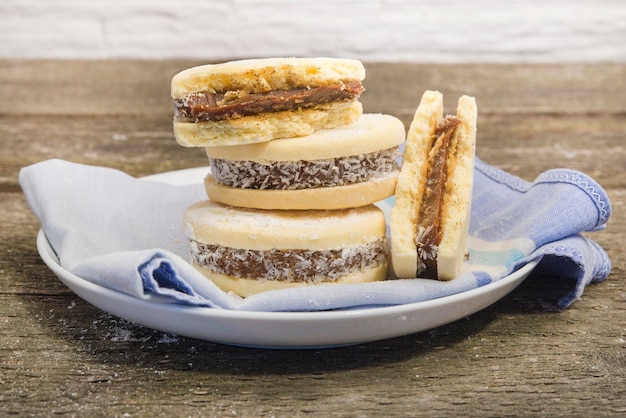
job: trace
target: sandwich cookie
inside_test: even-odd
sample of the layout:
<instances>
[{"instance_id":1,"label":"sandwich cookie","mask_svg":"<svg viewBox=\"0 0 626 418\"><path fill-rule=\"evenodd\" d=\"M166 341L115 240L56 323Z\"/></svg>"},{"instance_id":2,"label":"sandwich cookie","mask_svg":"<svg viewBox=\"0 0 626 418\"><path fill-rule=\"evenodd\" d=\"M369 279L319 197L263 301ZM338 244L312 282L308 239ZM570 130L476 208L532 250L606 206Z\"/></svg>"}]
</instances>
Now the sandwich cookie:
<instances>
[{"instance_id":1,"label":"sandwich cookie","mask_svg":"<svg viewBox=\"0 0 626 418\"><path fill-rule=\"evenodd\" d=\"M268 58L235 61L189 68L175 75L171 81L171 93L174 103L174 136L181 146L196 147L245 144L312 134L316 130L329 128L355 122L362 113L362 106L358 99L364 89L361 82L365 77L365 69L359 60L332 58Z\"/></svg>"},{"instance_id":2,"label":"sandwich cookie","mask_svg":"<svg viewBox=\"0 0 626 418\"><path fill-rule=\"evenodd\" d=\"M337 283L357 283L384 280L387 276L389 265L389 252L386 236L385 218L382 211L374 205L351 209L332 211L271 211L230 207L208 200L194 204L187 209L184 216L184 231L190 242L191 263L209 279L224 290L244 297L267 290L304 286Z\"/></svg>"},{"instance_id":3,"label":"sandwich cookie","mask_svg":"<svg viewBox=\"0 0 626 418\"><path fill-rule=\"evenodd\" d=\"M391 211L390 224L392 263L395 275L399 278L409 278L422 277L449 280L459 276L463 262L467 256L467 241L470 218L476 138L477 108L474 97L463 96L459 99L455 116L443 116L443 95L435 91L425 91L408 132L401 171L397 182L395 204Z\"/></svg>"},{"instance_id":4,"label":"sandwich cookie","mask_svg":"<svg viewBox=\"0 0 626 418\"><path fill-rule=\"evenodd\" d=\"M309 136L277 140L261 143L237 146L207 147L206 152L209 158L211 172L205 179L206 192L211 200L234 206L263 209L340 209L368 205L393 195L399 170L398 158L400 154L399 147L405 142L405 131L403 123L393 116L380 114L363 114L356 123L331 129L318 131Z\"/></svg>"}]
</instances>

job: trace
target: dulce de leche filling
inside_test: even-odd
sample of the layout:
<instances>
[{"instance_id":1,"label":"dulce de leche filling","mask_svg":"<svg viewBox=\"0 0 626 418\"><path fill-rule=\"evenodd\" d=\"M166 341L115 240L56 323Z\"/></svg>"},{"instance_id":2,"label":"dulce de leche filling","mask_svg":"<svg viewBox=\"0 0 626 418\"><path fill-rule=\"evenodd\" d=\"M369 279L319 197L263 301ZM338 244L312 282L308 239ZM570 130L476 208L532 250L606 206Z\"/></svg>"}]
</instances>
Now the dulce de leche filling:
<instances>
[{"instance_id":1,"label":"dulce de leche filling","mask_svg":"<svg viewBox=\"0 0 626 418\"><path fill-rule=\"evenodd\" d=\"M345 275L377 267L387 262L389 254L388 246L385 237L373 242L346 248L324 250L278 249L273 249L265 251L258 250L238 249L203 243L190 239L190 251L193 262L212 272L245 279L316 283L334 281Z\"/></svg>"},{"instance_id":2,"label":"dulce de leche filling","mask_svg":"<svg viewBox=\"0 0 626 418\"><path fill-rule=\"evenodd\" d=\"M349 185L367 181L371 179L383 177L399 169L397 158L399 154L399 146L387 150L345 157L307 161L279 161L266 164L249 161L238 161L210 158L211 174L217 183L230 187L246 189L298 190L322 187L329 187Z\"/></svg>"},{"instance_id":3,"label":"dulce de leche filling","mask_svg":"<svg viewBox=\"0 0 626 418\"><path fill-rule=\"evenodd\" d=\"M429 154L428 169L425 187L417 218L416 243L418 259L417 276L420 277L436 279L438 274L437 269L437 253L441 238L441 229L442 211L447 175L448 155L449 157L451 139L457 126L462 122L454 116L447 116L440 121L434 134L436 138Z\"/></svg>"},{"instance_id":4,"label":"dulce de leche filling","mask_svg":"<svg viewBox=\"0 0 626 418\"><path fill-rule=\"evenodd\" d=\"M231 91L225 93L201 92L194 92L181 99L174 99L174 116L176 120L187 122L220 121L271 112L289 111L332 102L356 100L365 89L360 81L352 81L324 86L295 88L288 90L278 90L261 93L251 93Z\"/></svg>"}]
</instances>

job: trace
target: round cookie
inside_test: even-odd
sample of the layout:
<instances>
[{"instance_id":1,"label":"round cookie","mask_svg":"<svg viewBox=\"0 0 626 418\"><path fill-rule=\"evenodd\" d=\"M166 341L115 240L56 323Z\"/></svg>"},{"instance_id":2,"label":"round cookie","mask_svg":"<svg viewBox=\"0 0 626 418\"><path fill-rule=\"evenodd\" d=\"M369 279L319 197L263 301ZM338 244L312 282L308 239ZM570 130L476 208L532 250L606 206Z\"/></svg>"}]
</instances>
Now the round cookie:
<instances>
[{"instance_id":1,"label":"round cookie","mask_svg":"<svg viewBox=\"0 0 626 418\"><path fill-rule=\"evenodd\" d=\"M264 209L339 209L368 205L393 195L399 170L398 160L399 150L405 139L404 123L392 116L381 114L363 114L355 123L331 129L321 130L309 136L277 140L261 143L237 146L207 147L206 151L211 167L211 172L205 179L206 193L212 200L234 206Z\"/></svg>"},{"instance_id":2,"label":"round cookie","mask_svg":"<svg viewBox=\"0 0 626 418\"><path fill-rule=\"evenodd\" d=\"M354 122L362 113L362 105L357 101L364 89L361 82L365 77L365 70L361 62L355 59L323 58L276 58L241 60L189 68L175 75L171 81L171 95L174 102L174 133L179 144L190 147L232 145L268 141L273 139L308 135L319 129L324 129Z\"/></svg>"},{"instance_id":3,"label":"round cookie","mask_svg":"<svg viewBox=\"0 0 626 418\"><path fill-rule=\"evenodd\" d=\"M359 208L333 211L272 211L240 208L224 205L208 200L194 204L186 210L184 217L184 231L190 242L191 263L208 278L225 290L245 297L262 291L292 287L336 283L356 283L382 280L387 277L389 266L389 251L386 239L386 227L384 214L378 207L371 205Z\"/></svg>"}]
</instances>

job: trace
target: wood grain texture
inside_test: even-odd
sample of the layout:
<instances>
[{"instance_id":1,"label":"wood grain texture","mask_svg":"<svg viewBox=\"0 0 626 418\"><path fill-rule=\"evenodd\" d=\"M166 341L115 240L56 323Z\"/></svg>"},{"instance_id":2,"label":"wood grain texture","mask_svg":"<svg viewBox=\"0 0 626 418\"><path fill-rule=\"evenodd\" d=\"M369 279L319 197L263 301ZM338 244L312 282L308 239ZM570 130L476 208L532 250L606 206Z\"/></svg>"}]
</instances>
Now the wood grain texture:
<instances>
[{"instance_id":1,"label":"wood grain texture","mask_svg":"<svg viewBox=\"0 0 626 418\"><path fill-rule=\"evenodd\" d=\"M269 350L232 347L165 334L120 320L87 304L62 285L39 259L34 242L39 223L29 211L16 179L20 167L52 157L118 168L136 176L207 164L201 151L176 146L171 130L171 106L167 90L171 75L195 61L44 61L0 60L0 213L0 415L137 416L333 416L612 416L626 415L626 251L624 239L626 232L626 65L453 65L367 64L366 93L363 98L366 111L391 113L408 123L424 89L442 89L449 109L461 93L475 94L479 104L478 156L529 181L547 168L568 167L588 172L606 188L614 208L607 230L590 235L610 254L614 267L607 281L589 286L582 299L566 310L556 309L556 298L572 289L571 282L533 273L519 288L489 308L454 323L414 335L350 347L320 350Z\"/></svg>"}]
</instances>

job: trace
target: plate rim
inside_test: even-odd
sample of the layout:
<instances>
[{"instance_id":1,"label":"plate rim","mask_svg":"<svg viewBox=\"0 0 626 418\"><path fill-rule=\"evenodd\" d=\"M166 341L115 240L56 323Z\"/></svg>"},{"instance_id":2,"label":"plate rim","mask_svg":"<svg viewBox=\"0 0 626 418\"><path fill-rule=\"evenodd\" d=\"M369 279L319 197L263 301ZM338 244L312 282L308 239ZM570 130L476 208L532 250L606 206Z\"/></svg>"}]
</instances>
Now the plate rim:
<instances>
[{"instance_id":1,"label":"plate rim","mask_svg":"<svg viewBox=\"0 0 626 418\"><path fill-rule=\"evenodd\" d=\"M382 313L400 313L406 310L412 311L419 308L427 308L457 301L495 291L502 287L506 287L530 274L539 262L540 258L531 261L510 274L498 280L476 288L446 296L428 300L395 305L344 310L308 311L263 311L224 309L171 303L158 303L140 299L128 294L102 286L80 277L61 266L56 255L47 238L44 231L40 229L37 235L37 247L42 260L56 275L63 274L65 278L60 278L63 282L67 280L78 286L91 290L110 294L116 297L128 298L139 304L159 305L173 309L190 310L196 310L202 312L209 312L218 316L240 317L245 318L251 315L266 317L260 319L277 320L299 320L306 319L310 316L320 317L319 319L329 319L321 317L375 315Z\"/></svg>"},{"instance_id":2,"label":"plate rim","mask_svg":"<svg viewBox=\"0 0 626 418\"><path fill-rule=\"evenodd\" d=\"M40 256L49 269L77 296L99 309L120 318L160 331L217 343L239 346L283 349L306 348L324 348L359 344L407 335L427 330L453 322L480 311L501 299L517 287L534 269L542 257L537 257L505 277L480 287L430 300L395 305L321 311L260 311L213 308L172 303L161 303L145 300L92 282L76 275L62 266L43 229L39 229L37 236L37 248ZM266 338L260 342L245 336L225 334L224 324L235 325L241 330L247 329L247 322L262 323L265 327L304 325L314 328L331 321L338 326L349 324L362 324L374 321L397 321L407 316L422 315L431 317L414 325L395 326L394 331L378 330L367 336L352 337L336 336L325 332L321 341L312 341L311 337L297 330L301 339L310 341L304 344L288 335L284 336L271 327L270 334L281 336L274 340ZM178 185L193 184L201 181L200 174L208 172L208 166L176 170L145 176L140 179ZM130 307L144 308L151 311L168 312L196 320L203 320L201 332L184 327L176 329L178 325L172 326L170 321L160 322L148 319L139 314L125 314ZM443 318L432 318L432 313L447 308L457 310ZM208 322L217 321L217 334L228 335L222 338L215 338L216 332ZM104 308L113 301L121 303L113 309ZM464 302L468 306L456 306Z\"/></svg>"}]
</instances>

